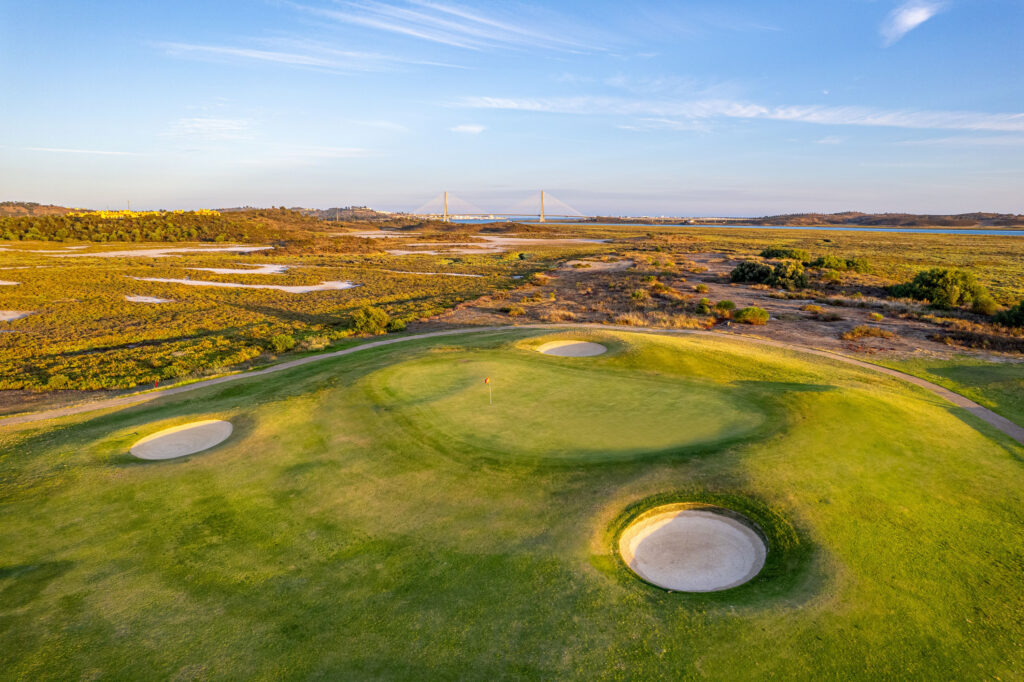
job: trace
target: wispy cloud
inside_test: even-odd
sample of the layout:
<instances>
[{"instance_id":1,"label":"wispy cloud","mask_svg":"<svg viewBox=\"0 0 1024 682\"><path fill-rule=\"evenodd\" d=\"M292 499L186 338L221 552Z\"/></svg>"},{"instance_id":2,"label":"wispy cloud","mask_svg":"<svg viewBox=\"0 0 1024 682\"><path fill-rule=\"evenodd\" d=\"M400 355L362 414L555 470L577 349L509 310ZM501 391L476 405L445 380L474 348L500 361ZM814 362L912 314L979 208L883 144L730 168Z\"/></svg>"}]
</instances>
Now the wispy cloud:
<instances>
[{"instance_id":1,"label":"wispy cloud","mask_svg":"<svg viewBox=\"0 0 1024 682\"><path fill-rule=\"evenodd\" d=\"M905 140L897 143L901 145L914 146L984 146L988 147L1015 146L1024 145L1024 135L996 135L994 136L973 136L930 138L914 140Z\"/></svg>"},{"instance_id":2,"label":"wispy cloud","mask_svg":"<svg viewBox=\"0 0 1024 682\"><path fill-rule=\"evenodd\" d=\"M613 115L668 119L683 122L721 118L775 120L830 125L1014 132L1024 132L1024 113L989 113L962 111L886 110L865 107L785 106L767 106L746 102L722 99L683 101L633 100L621 98L584 96L561 98L524 98L466 97L454 105L468 108L493 109L585 115Z\"/></svg>"},{"instance_id":3,"label":"wispy cloud","mask_svg":"<svg viewBox=\"0 0 1024 682\"><path fill-rule=\"evenodd\" d=\"M840 137L836 136L827 136L817 140L815 144L830 145L838 145L843 143L844 139Z\"/></svg>"},{"instance_id":4,"label":"wispy cloud","mask_svg":"<svg viewBox=\"0 0 1024 682\"><path fill-rule=\"evenodd\" d=\"M38 152L74 154L100 155L117 156L139 156L140 154L133 152L120 151L65 148L35 147L23 147L24 150Z\"/></svg>"},{"instance_id":5,"label":"wispy cloud","mask_svg":"<svg viewBox=\"0 0 1024 682\"><path fill-rule=\"evenodd\" d=\"M391 70L400 65L423 65L453 68L464 68L459 66L435 61L410 59L376 53L340 50L312 41L301 39L279 39L265 43L259 48L170 42L156 43L157 47L164 49L168 55L218 61L251 61L339 72L371 72Z\"/></svg>"},{"instance_id":6,"label":"wispy cloud","mask_svg":"<svg viewBox=\"0 0 1024 682\"><path fill-rule=\"evenodd\" d=\"M166 134L172 136L190 138L206 141L250 140L253 136L252 122L246 119L235 119L200 117L182 118L174 122Z\"/></svg>"},{"instance_id":7,"label":"wispy cloud","mask_svg":"<svg viewBox=\"0 0 1024 682\"><path fill-rule=\"evenodd\" d=\"M462 124L450 128L450 131L455 133L476 135L480 134L486 130L485 126L477 124Z\"/></svg>"},{"instance_id":8,"label":"wispy cloud","mask_svg":"<svg viewBox=\"0 0 1024 682\"><path fill-rule=\"evenodd\" d=\"M585 44L566 37L538 31L512 18L499 18L454 5L424 0L411 0L399 4L368 0L363 1L338 2L339 10L298 4L292 5L313 15L335 21L464 49L481 50L492 48L532 48L574 52L594 51Z\"/></svg>"},{"instance_id":9,"label":"wispy cloud","mask_svg":"<svg viewBox=\"0 0 1024 682\"><path fill-rule=\"evenodd\" d=\"M922 24L946 8L946 2L933 0L906 0L891 12L881 26L880 31L886 46L892 45L909 32Z\"/></svg>"}]
</instances>

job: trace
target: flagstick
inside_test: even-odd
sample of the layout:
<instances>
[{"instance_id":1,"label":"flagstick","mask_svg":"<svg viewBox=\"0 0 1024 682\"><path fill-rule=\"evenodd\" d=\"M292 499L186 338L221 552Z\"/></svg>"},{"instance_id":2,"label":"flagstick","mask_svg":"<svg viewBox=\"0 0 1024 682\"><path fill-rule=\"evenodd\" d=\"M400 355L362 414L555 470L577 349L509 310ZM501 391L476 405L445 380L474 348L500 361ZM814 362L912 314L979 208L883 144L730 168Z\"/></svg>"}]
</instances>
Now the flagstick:
<instances>
[{"instance_id":1,"label":"flagstick","mask_svg":"<svg viewBox=\"0 0 1024 682\"><path fill-rule=\"evenodd\" d=\"M493 405L492 394L492 389L490 384L488 382L489 398L489 405Z\"/></svg>"}]
</instances>

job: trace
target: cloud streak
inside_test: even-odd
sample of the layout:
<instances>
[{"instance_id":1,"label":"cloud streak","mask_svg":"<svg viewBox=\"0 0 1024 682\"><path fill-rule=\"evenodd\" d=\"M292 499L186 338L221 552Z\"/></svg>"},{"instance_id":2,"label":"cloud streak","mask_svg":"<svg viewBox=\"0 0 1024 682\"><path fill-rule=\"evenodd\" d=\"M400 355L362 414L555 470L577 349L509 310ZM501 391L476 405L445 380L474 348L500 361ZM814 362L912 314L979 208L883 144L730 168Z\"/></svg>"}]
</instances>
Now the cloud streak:
<instances>
[{"instance_id":1,"label":"cloud streak","mask_svg":"<svg viewBox=\"0 0 1024 682\"><path fill-rule=\"evenodd\" d=\"M680 126L684 123L720 119L774 120L825 125L1012 132L1024 132L1024 114L953 111L889 110L853 106L839 107L813 106L768 106L746 102L729 100L659 101L586 96L580 97L529 98L467 97L454 105L469 108L584 115L611 115L666 119Z\"/></svg>"},{"instance_id":2,"label":"cloud streak","mask_svg":"<svg viewBox=\"0 0 1024 682\"><path fill-rule=\"evenodd\" d=\"M173 123L167 135L186 138L193 138L208 141L221 141L250 140L253 136L252 126L250 121L246 119L233 119L202 117L182 118Z\"/></svg>"},{"instance_id":3,"label":"cloud streak","mask_svg":"<svg viewBox=\"0 0 1024 682\"><path fill-rule=\"evenodd\" d=\"M532 48L571 52L593 51L584 44L568 38L544 33L506 19L500 19L454 5L424 0L411 0L401 4L367 0L338 2L339 10L298 4L292 6L313 15L338 22L459 48L477 51L494 48Z\"/></svg>"},{"instance_id":4,"label":"cloud streak","mask_svg":"<svg viewBox=\"0 0 1024 682\"><path fill-rule=\"evenodd\" d=\"M121 156L139 156L140 154L133 152L105 150L78 149L70 148L29 147L28 147L22 148L27 151L54 153L77 154L98 155Z\"/></svg>"},{"instance_id":5,"label":"cloud streak","mask_svg":"<svg viewBox=\"0 0 1024 682\"><path fill-rule=\"evenodd\" d=\"M909 0L904 2L890 13L881 27L880 31L885 45L890 46L899 40L908 33L930 19L945 8L946 3L941 1L927 0Z\"/></svg>"},{"instance_id":6,"label":"cloud streak","mask_svg":"<svg viewBox=\"0 0 1024 682\"><path fill-rule=\"evenodd\" d=\"M451 132L463 134L477 135L482 133L486 130L485 126L477 124L462 124L450 128Z\"/></svg>"},{"instance_id":7,"label":"cloud streak","mask_svg":"<svg viewBox=\"0 0 1024 682\"><path fill-rule=\"evenodd\" d=\"M315 42L303 40L278 40L269 46L273 49L171 42L157 43L168 55L178 57L189 57L214 61L251 61L339 72L375 72L391 70L400 65L422 65L455 68L464 68L459 66L441 62L410 59L376 53L338 50Z\"/></svg>"}]
</instances>

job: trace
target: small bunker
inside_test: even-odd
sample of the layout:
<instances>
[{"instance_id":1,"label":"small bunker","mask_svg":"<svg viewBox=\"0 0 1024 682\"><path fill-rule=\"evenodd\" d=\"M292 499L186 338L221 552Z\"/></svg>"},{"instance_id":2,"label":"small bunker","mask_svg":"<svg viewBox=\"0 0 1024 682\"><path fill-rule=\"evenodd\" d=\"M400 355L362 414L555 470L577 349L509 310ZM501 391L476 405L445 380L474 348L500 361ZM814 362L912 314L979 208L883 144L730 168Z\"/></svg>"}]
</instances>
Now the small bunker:
<instances>
[{"instance_id":1,"label":"small bunker","mask_svg":"<svg viewBox=\"0 0 1024 682\"><path fill-rule=\"evenodd\" d=\"M603 345L597 343L571 340L561 340L546 343L540 346L536 350L541 353L554 356L567 357L588 357L600 355L607 352L607 348Z\"/></svg>"},{"instance_id":2,"label":"small bunker","mask_svg":"<svg viewBox=\"0 0 1024 682\"><path fill-rule=\"evenodd\" d=\"M159 431L137 441L130 449L132 455L143 460L161 460L177 458L201 452L221 443L231 435L233 427L230 422L219 420L203 420L173 427Z\"/></svg>"},{"instance_id":3,"label":"small bunker","mask_svg":"<svg viewBox=\"0 0 1024 682\"><path fill-rule=\"evenodd\" d=\"M668 590L686 592L708 592L724 590L739 586L755 578L764 565L767 554L766 542L754 524L731 510L714 507L674 504L655 508L639 517L622 532L619 541L619 552L627 566L643 580Z\"/></svg>"}]
</instances>

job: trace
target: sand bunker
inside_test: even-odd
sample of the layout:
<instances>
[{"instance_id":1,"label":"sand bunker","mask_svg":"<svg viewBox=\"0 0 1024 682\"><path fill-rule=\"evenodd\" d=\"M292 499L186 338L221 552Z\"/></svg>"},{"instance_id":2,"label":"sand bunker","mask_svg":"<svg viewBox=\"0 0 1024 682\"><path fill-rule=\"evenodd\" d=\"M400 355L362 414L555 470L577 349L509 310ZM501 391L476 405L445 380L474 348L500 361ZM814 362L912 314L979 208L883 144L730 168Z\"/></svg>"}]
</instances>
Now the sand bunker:
<instances>
[{"instance_id":1,"label":"sand bunker","mask_svg":"<svg viewBox=\"0 0 1024 682\"><path fill-rule=\"evenodd\" d=\"M723 590L738 586L753 579L763 567L767 553L765 541L752 525L741 521L735 513L706 507L688 508L677 504L654 509L630 525L622 534L619 541L619 552L626 564L644 580L669 590L688 592L707 592Z\"/></svg>"},{"instance_id":2,"label":"sand bunker","mask_svg":"<svg viewBox=\"0 0 1024 682\"><path fill-rule=\"evenodd\" d=\"M176 458L197 453L208 449L224 441L231 435L233 428L230 422L219 420L204 420L162 430L138 441L130 448L131 454L138 458L148 460L162 460Z\"/></svg>"},{"instance_id":3,"label":"sand bunker","mask_svg":"<svg viewBox=\"0 0 1024 682\"><path fill-rule=\"evenodd\" d=\"M18 282L10 281L6 281L0 280L0 286L15 286L21 284Z\"/></svg>"},{"instance_id":4,"label":"sand bunker","mask_svg":"<svg viewBox=\"0 0 1024 682\"><path fill-rule=\"evenodd\" d=\"M603 345L596 343L571 340L564 340L545 343L536 349L538 352L549 355L564 357L588 357L600 355L606 352L607 348Z\"/></svg>"},{"instance_id":5,"label":"sand bunker","mask_svg":"<svg viewBox=\"0 0 1024 682\"><path fill-rule=\"evenodd\" d=\"M11 321L24 318L34 313L34 311L24 311L4 310L0 310L0 321Z\"/></svg>"},{"instance_id":6,"label":"sand bunker","mask_svg":"<svg viewBox=\"0 0 1024 682\"><path fill-rule=\"evenodd\" d=\"M305 293L329 290L343 290L361 286L355 283L346 281L325 281L315 285L285 285L249 284L209 281L185 279L165 278L132 277L132 279L143 281L180 284L189 286L258 289L272 289L292 293Z\"/></svg>"}]
</instances>

